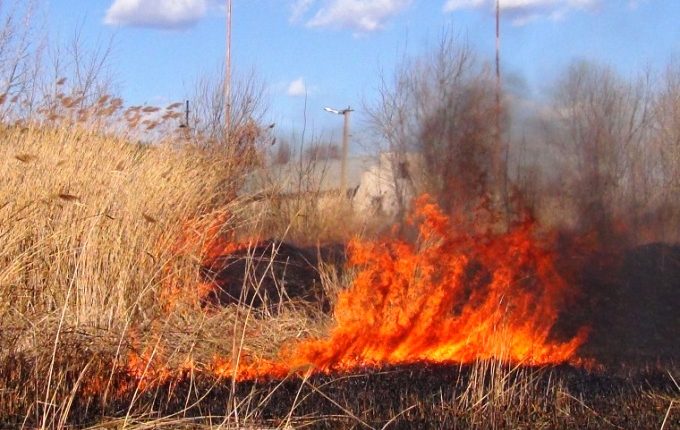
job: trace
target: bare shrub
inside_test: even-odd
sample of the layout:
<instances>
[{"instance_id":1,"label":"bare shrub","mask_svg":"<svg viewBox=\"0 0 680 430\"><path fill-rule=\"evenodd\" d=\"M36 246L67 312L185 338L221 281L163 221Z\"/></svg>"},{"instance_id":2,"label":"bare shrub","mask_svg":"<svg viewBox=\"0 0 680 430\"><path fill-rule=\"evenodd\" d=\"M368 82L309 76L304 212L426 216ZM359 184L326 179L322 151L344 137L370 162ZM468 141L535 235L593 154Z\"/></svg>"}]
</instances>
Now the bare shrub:
<instances>
[{"instance_id":1,"label":"bare shrub","mask_svg":"<svg viewBox=\"0 0 680 430\"><path fill-rule=\"evenodd\" d=\"M35 18L38 9L36 0L31 0L24 2L15 2L8 8L0 1L0 16L2 20L0 27L0 119L5 120L10 117L16 117L30 112L35 103L38 96L38 90L37 86L41 60L44 49L44 38L36 36L39 26Z\"/></svg>"},{"instance_id":2,"label":"bare shrub","mask_svg":"<svg viewBox=\"0 0 680 430\"><path fill-rule=\"evenodd\" d=\"M652 159L648 164L649 174L647 179L652 189L650 194L655 200L656 213L646 214L650 222L661 228L656 234L670 240L680 241L680 166L680 61L674 60L668 64L662 78L661 85L654 103L654 118L651 138L647 147Z\"/></svg>"},{"instance_id":3,"label":"bare shrub","mask_svg":"<svg viewBox=\"0 0 680 430\"><path fill-rule=\"evenodd\" d=\"M114 78L110 63L113 43L113 38L104 43L97 43L92 49L85 47L80 30L78 28L66 45L52 47L49 53L49 64L44 65L40 80L41 92L39 102L34 119L40 118L44 123L61 124L67 122L73 124L78 123L87 127L103 129L112 126L121 119L119 114L123 106L123 100L115 95Z\"/></svg>"},{"instance_id":4,"label":"bare shrub","mask_svg":"<svg viewBox=\"0 0 680 430\"><path fill-rule=\"evenodd\" d=\"M202 136L206 142L211 142L216 146L224 146L227 135L225 116L226 110L224 87L224 75L220 72L215 74L206 73L199 77L194 84L190 95L192 119L190 125L195 134ZM232 83L231 124L232 131L245 127L250 123L260 124L267 111L267 103L265 97L265 86L254 71L236 78Z\"/></svg>"},{"instance_id":5,"label":"bare shrub","mask_svg":"<svg viewBox=\"0 0 680 430\"><path fill-rule=\"evenodd\" d=\"M637 209L643 204L641 184L647 171L646 166L640 164L640 150L645 139L650 121L650 87L647 79L630 82L623 79L608 67L586 62L579 62L572 65L557 82L554 97L554 121L549 127L551 131L548 140L557 144L562 154L562 191L570 198L577 209L579 222L584 230L595 230L602 239L611 239L615 221L633 217L638 213Z\"/></svg>"},{"instance_id":6,"label":"bare shrub","mask_svg":"<svg viewBox=\"0 0 680 430\"><path fill-rule=\"evenodd\" d=\"M502 153L495 120L499 114L493 78L488 69L481 64L468 46L449 34L445 34L437 47L421 57L404 59L397 69L392 82L383 81L379 91L380 100L370 111L372 125L385 142L389 151L394 153L395 171L406 161L406 153L418 153L424 165L418 172L410 172L411 180L416 192L427 192L433 195L448 212L462 215L486 201L498 198L503 178L498 169ZM403 184L399 183L395 185L400 200L399 205L403 211L409 199Z\"/></svg>"}]
</instances>

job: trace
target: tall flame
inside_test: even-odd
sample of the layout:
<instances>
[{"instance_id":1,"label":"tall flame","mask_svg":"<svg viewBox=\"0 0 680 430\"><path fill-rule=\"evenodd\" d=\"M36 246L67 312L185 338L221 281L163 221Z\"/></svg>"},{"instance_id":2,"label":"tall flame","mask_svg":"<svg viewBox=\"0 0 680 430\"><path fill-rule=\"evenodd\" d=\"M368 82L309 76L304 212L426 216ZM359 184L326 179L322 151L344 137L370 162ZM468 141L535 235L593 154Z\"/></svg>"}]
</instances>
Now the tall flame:
<instances>
[{"instance_id":1,"label":"tall flame","mask_svg":"<svg viewBox=\"0 0 680 430\"><path fill-rule=\"evenodd\" d=\"M351 286L339 294L334 312L336 323L327 338L303 341L283 348L276 362L244 362L235 372L232 364L217 366L226 375L232 374L238 378L250 378L258 376L278 376L296 369L311 368L320 371L344 371L365 365L398 364L421 362L446 362L467 363L480 359L492 359L534 365L577 361L576 352L588 334L584 328L571 339L561 342L550 338L561 306L569 292L569 286L555 269L553 255L534 238L532 222L527 222L506 234L483 237L455 234L446 216L426 196L417 201L414 220L419 226L419 240L417 244L391 239L378 242L351 241L349 266L358 270Z\"/></svg>"},{"instance_id":2,"label":"tall flame","mask_svg":"<svg viewBox=\"0 0 680 430\"><path fill-rule=\"evenodd\" d=\"M469 363L477 360L494 359L506 362L536 365L579 361L576 352L587 336L585 328L569 339L562 341L554 339L553 331L560 309L570 294L569 286L556 270L549 244L538 239L532 222L528 221L506 233L478 235L458 231L436 205L426 196L418 199L411 221L419 229L416 243L393 239L374 241L352 240L348 247L349 257L348 267L356 272L352 284L338 295L334 311L335 324L326 337L298 341L284 345L274 360L254 359L244 353L235 358L216 357L201 370L240 380L264 377L283 377L290 373L306 369L318 372L347 371L360 367L423 362L436 363ZM205 260L213 261L216 250L239 249L236 245L210 243L206 250ZM167 371L156 371L152 376L156 379L168 379Z\"/></svg>"},{"instance_id":3,"label":"tall flame","mask_svg":"<svg viewBox=\"0 0 680 430\"><path fill-rule=\"evenodd\" d=\"M585 331L565 343L550 340L551 330L557 320L559 307L569 287L555 270L552 255L538 246L532 236L532 225L527 223L509 233L491 238L452 235L448 220L435 205L422 198L417 203L416 216L419 220L420 244L414 245L401 241L385 241L377 243L354 241L350 246L350 264L359 270L351 287L340 294L335 311L336 325L329 338L301 344L292 349L292 358L301 356L320 369L347 368L363 364L408 363L420 361L464 363L489 358L529 364L543 364L569 361L585 338Z\"/></svg>"}]
</instances>

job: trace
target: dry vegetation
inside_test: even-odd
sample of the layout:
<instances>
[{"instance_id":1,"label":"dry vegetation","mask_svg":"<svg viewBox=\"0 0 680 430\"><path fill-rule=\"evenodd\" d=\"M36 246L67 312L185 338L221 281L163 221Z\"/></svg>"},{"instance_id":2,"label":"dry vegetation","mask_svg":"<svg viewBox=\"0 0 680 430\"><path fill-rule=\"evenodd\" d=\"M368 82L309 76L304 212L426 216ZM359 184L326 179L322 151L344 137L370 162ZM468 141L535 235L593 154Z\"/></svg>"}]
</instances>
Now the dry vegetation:
<instances>
[{"instance_id":1,"label":"dry vegetation","mask_svg":"<svg viewBox=\"0 0 680 430\"><path fill-rule=\"evenodd\" d=\"M175 296L189 293L203 282L200 272L204 248L217 235L232 235L246 239L273 235L302 238L303 232L317 232L316 240L328 240L322 233L339 230L333 206L324 211L306 200L285 202L285 215L280 204L265 206L235 196L243 182L244 166L253 159L202 145L191 145L182 134L159 144L135 143L131 137L140 135L136 126L158 110L126 109L105 109L113 98L106 97L89 110L85 121L75 117L70 97L60 95L61 105L46 111L43 123L21 121L1 129L0 237L4 243L0 254L0 375L0 422L59 429L87 410L77 397L91 393L95 385L104 399L98 407L103 412L108 411L107 395L115 399L114 389L92 381L117 377L130 355L139 356L149 351L162 357L167 366L180 366L188 362L207 363L215 357L238 357L244 348L267 358L289 339L318 334L328 323L328 316L303 304L279 307L275 313L254 311L246 307L232 307L206 312L195 299ZM133 415L145 414L154 403L144 403L136 410L129 405ZM128 125L125 133L105 131L121 121ZM339 283L336 274L323 275L330 289ZM56 109L61 113L58 118L51 116Z\"/></svg>"},{"instance_id":2,"label":"dry vegetation","mask_svg":"<svg viewBox=\"0 0 680 430\"><path fill-rule=\"evenodd\" d=\"M337 208L330 207L328 216L307 201L305 208L319 217L301 217L301 206L293 216L282 217L274 200L268 209L233 196L242 176L242 166L225 164L222 158L188 146L134 144L122 138L73 126L6 126L2 131L0 233L3 243L0 274L0 417L13 427L63 428L71 425L140 428L148 427L229 428L266 424L274 427L307 426L324 428L433 426L447 429L492 424L498 428L554 425L598 428L612 421L625 427L625 422L613 417L621 403L629 409L624 418L645 426L676 419L676 412L667 406L678 397L658 376L608 379L569 369L521 368L485 361L457 369L432 367L370 369L352 375L292 377L282 382L238 383L198 371L167 381L157 367L206 366L215 355L238 360L243 355L269 358L290 340L323 335L333 322L316 307L293 302L262 310L237 305L206 311L190 294L202 282L199 263L217 218L221 233L245 238L276 234L285 240L313 230L318 240L330 240L326 233L341 228ZM329 269L322 278L329 295L348 282ZM151 377L139 379L123 367L130 356L142 358L140 369ZM122 377L135 388L119 398ZM172 293L189 295L178 300ZM146 388L155 378L155 389Z\"/></svg>"},{"instance_id":3,"label":"dry vegetation","mask_svg":"<svg viewBox=\"0 0 680 430\"><path fill-rule=\"evenodd\" d=\"M28 385L5 386L2 396L22 398L23 389L36 398L22 400L34 404L30 412L41 418L51 415L60 405L48 406L56 394L64 390L62 374L66 367L81 368L102 350L106 354L117 351L108 349L124 339L124 334L131 326L155 318L164 266L172 256L169 241L186 218L208 210L211 200L224 202L224 196L215 193L224 177L220 165L197 154L131 144L125 140L65 127L56 128L30 127L6 127L2 133L2 256L2 340L3 360L15 354L35 364L35 385L32 390ZM69 363L70 355L85 353L86 361ZM13 404L5 397L3 405Z\"/></svg>"},{"instance_id":4,"label":"dry vegetation","mask_svg":"<svg viewBox=\"0 0 680 430\"><path fill-rule=\"evenodd\" d=\"M316 304L292 300L259 309L242 304L207 309L201 302L205 256L216 237L236 239L254 249L257 239L276 238L301 245L344 244L353 236L384 230L383 222L355 215L344 198L308 185L293 195L239 196L247 171L268 165L259 141L271 142L261 122L261 92L254 78L239 86L238 120L228 137L222 127L221 84L202 79L196 90L197 119L190 131L175 132L178 108L124 107L121 100L107 95L111 80L104 74L107 50L85 53L75 39L69 51L85 68L72 73L54 62L54 76L40 72L39 62L20 64L1 100L0 145L0 426L35 428L99 427L104 428L249 428L270 427L369 428L534 428L671 427L678 424L677 406L679 393L673 366L612 376L566 367L533 368L486 360L463 366L370 367L352 375L312 374L303 370L281 381L236 382L231 372L206 373L217 356L231 363L247 358L272 358L288 341L323 336L333 325L333 317ZM392 151L403 156L416 151L430 168L424 176L413 174L400 202L403 216L408 210L408 193L430 192L452 218L480 230L507 224L526 215L525 208L534 206L541 221L597 235L601 244L615 239L628 246L654 241L671 242L679 240L680 90L678 65L673 63L654 86L648 80L627 84L608 69L577 65L560 82L544 139L573 156L557 168L505 152L487 118L502 113L504 127L510 127L510 103L495 107L489 77L468 52L447 38L431 56L404 64L372 113L375 128ZM321 264L321 285L330 301L351 281L352 272ZM37 55L27 38L8 27L1 45ZM246 288L260 289L265 279L253 276L255 256L250 253L243 283ZM572 208L578 222L544 209L557 193L560 206ZM516 167L511 196L503 195L502 186ZM482 221L469 217L480 207L489 209ZM323 154L321 145L309 153L314 158ZM507 217L494 216L501 208Z\"/></svg>"},{"instance_id":5,"label":"dry vegetation","mask_svg":"<svg viewBox=\"0 0 680 430\"><path fill-rule=\"evenodd\" d=\"M0 369L0 417L19 425L23 419L31 426L60 427L83 411L70 408L94 377L114 377L117 363L124 362L131 353L140 354L147 347L163 347L163 357L171 367L188 361L207 362L215 356L237 357L243 348L264 356L275 353L288 339L320 333L329 317L302 305L279 308L275 314L253 316L248 308L232 307L206 313L195 300L172 297L174 291L184 294L201 283L200 272L203 245L211 240L216 218L223 235L237 230L240 237L258 237L276 230L280 236L299 235L302 230L322 232L331 228L317 207L310 216L297 209L288 225L271 223L272 216L282 222L282 214L271 210L255 214L263 208L234 197L234 191L242 183L242 166L227 163L214 153L185 146L134 144L130 140L72 125L5 126L1 132L0 236L2 240L0 279ZM330 289L337 284L337 277L329 272L325 278Z\"/></svg>"}]
</instances>

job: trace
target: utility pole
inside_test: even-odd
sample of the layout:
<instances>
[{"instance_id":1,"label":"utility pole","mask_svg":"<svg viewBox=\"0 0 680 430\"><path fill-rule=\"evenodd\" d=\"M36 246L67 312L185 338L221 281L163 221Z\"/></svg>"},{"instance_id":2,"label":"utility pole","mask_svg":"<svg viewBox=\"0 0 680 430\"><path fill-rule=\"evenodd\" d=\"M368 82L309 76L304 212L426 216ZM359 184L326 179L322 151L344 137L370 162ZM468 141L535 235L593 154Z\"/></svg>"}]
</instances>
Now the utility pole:
<instances>
[{"instance_id":1,"label":"utility pole","mask_svg":"<svg viewBox=\"0 0 680 430\"><path fill-rule=\"evenodd\" d=\"M231 117L232 111L231 100L231 49L232 27L232 0L227 0L226 11L226 44L225 67L224 96L225 100L225 131L227 139L227 144L229 144L229 140L231 133Z\"/></svg>"},{"instance_id":2,"label":"utility pole","mask_svg":"<svg viewBox=\"0 0 680 430\"><path fill-rule=\"evenodd\" d=\"M509 148L503 142L501 126L501 96L502 86L500 64L500 0L496 0L496 22L495 31L496 35L495 44L496 87L495 94L495 127L497 155L497 164L496 173L500 181L502 202L505 212L506 220L506 224L510 223L509 214L508 177L507 171L508 165Z\"/></svg>"},{"instance_id":3,"label":"utility pole","mask_svg":"<svg viewBox=\"0 0 680 430\"><path fill-rule=\"evenodd\" d=\"M341 189L344 194L347 190L347 161L348 157L349 137L349 126L350 114L352 111L349 107L343 111L343 139L342 148L341 171Z\"/></svg>"},{"instance_id":4,"label":"utility pole","mask_svg":"<svg viewBox=\"0 0 680 430\"><path fill-rule=\"evenodd\" d=\"M496 0L496 36L495 45L496 87L496 106L498 110L500 107L501 75L500 74L500 0ZM496 131L500 131L500 127L498 127ZM501 124L497 119L497 124ZM499 115L497 115L498 120Z\"/></svg>"},{"instance_id":5,"label":"utility pole","mask_svg":"<svg viewBox=\"0 0 680 430\"><path fill-rule=\"evenodd\" d=\"M325 111L343 116L343 137L342 148L341 169L340 188L343 194L347 192L347 166L349 142L349 137L350 115L353 110L349 105L346 109L342 110L333 109L328 107L324 108Z\"/></svg>"},{"instance_id":6,"label":"utility pole","mask_svg":"<svg viewBox=\"0 0 680 430\"><path fill-rule=\"evenodd\" d=\"M501 106L501 85L500 62L500 0L496 0L496 22L495 31L496 35L495 42L495 71L496 77L495 100L495 123L496 145L497 151L501 151L501 126L500 122ZM498 154L498 169L496 174L500 177L501 173L501 155Z\"/></svg>"}]
</instances>

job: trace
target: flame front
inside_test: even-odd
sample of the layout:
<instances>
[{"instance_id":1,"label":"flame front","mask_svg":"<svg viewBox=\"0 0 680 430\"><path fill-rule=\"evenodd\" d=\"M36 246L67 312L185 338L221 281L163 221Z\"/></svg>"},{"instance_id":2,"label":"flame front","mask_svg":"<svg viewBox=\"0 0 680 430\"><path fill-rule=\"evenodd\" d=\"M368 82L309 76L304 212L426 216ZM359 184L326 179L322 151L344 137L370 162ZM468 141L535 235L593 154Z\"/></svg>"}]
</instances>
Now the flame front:
<instances>
[{"instance_id":1,"label":"flame front","mask_svg":"<svg viewBox=\"0 0 680 430\"><path fill-rule=\"evenodd\" d=\"M402 241L363 242L355 239L350 245L350 266L359 270L351 286L339 294L334 314L336 323L328 338L293 344L281 353L281 361L290 369L309 367L323 371L348 370L359 366L424 362L447 362L468 363L482 358L534 365L566 362L575 359L576 351L586 338L586 330L582 330L574 337L564 342L551 340L551 332L558 318L558 312L569 291L568 285L555 269L552 254L541 247L533 237L532 224L528 222L507 234L482 237L452 234L454 230L440 210L425 197L418 201L414 220L419 226L420 239L415 245Z\"/></svg>"},{"instance_id":2,"label":"flame front","mask_svg":"<svg viewBox=\"0 0 680 430\"><path fill-rule=\"evenodd\" d=\"M418 239L413 243L401 240L363 241L355 238L348 246L349 257L348 268L356 272L351 285L339 293L334 310L335 324L326 337L296 341L285 345L274 360L254 359L243 353L237 359L217 357L202 370L220 376L243 380L264 377L278 378L304 370L316 372L350 371L359 367L417 363L468 363L478 360L492 359L519 364L536 365L578 362L576 352L588 334L584 328L568 340L555 340L552 331L558 319L559 311L571 292L569 286L556 270L550 247L535 237L533 223L527 221L506 233L477 235L458 232L441 210L425 196L417 201L411 222L418 227ZM214 259L215 244L211 244L211 251L205 259ZM221 249L235 249L239 247L221 245ZM153 378L168 379L160 373Z\"/></svg>"}]
</instances>

